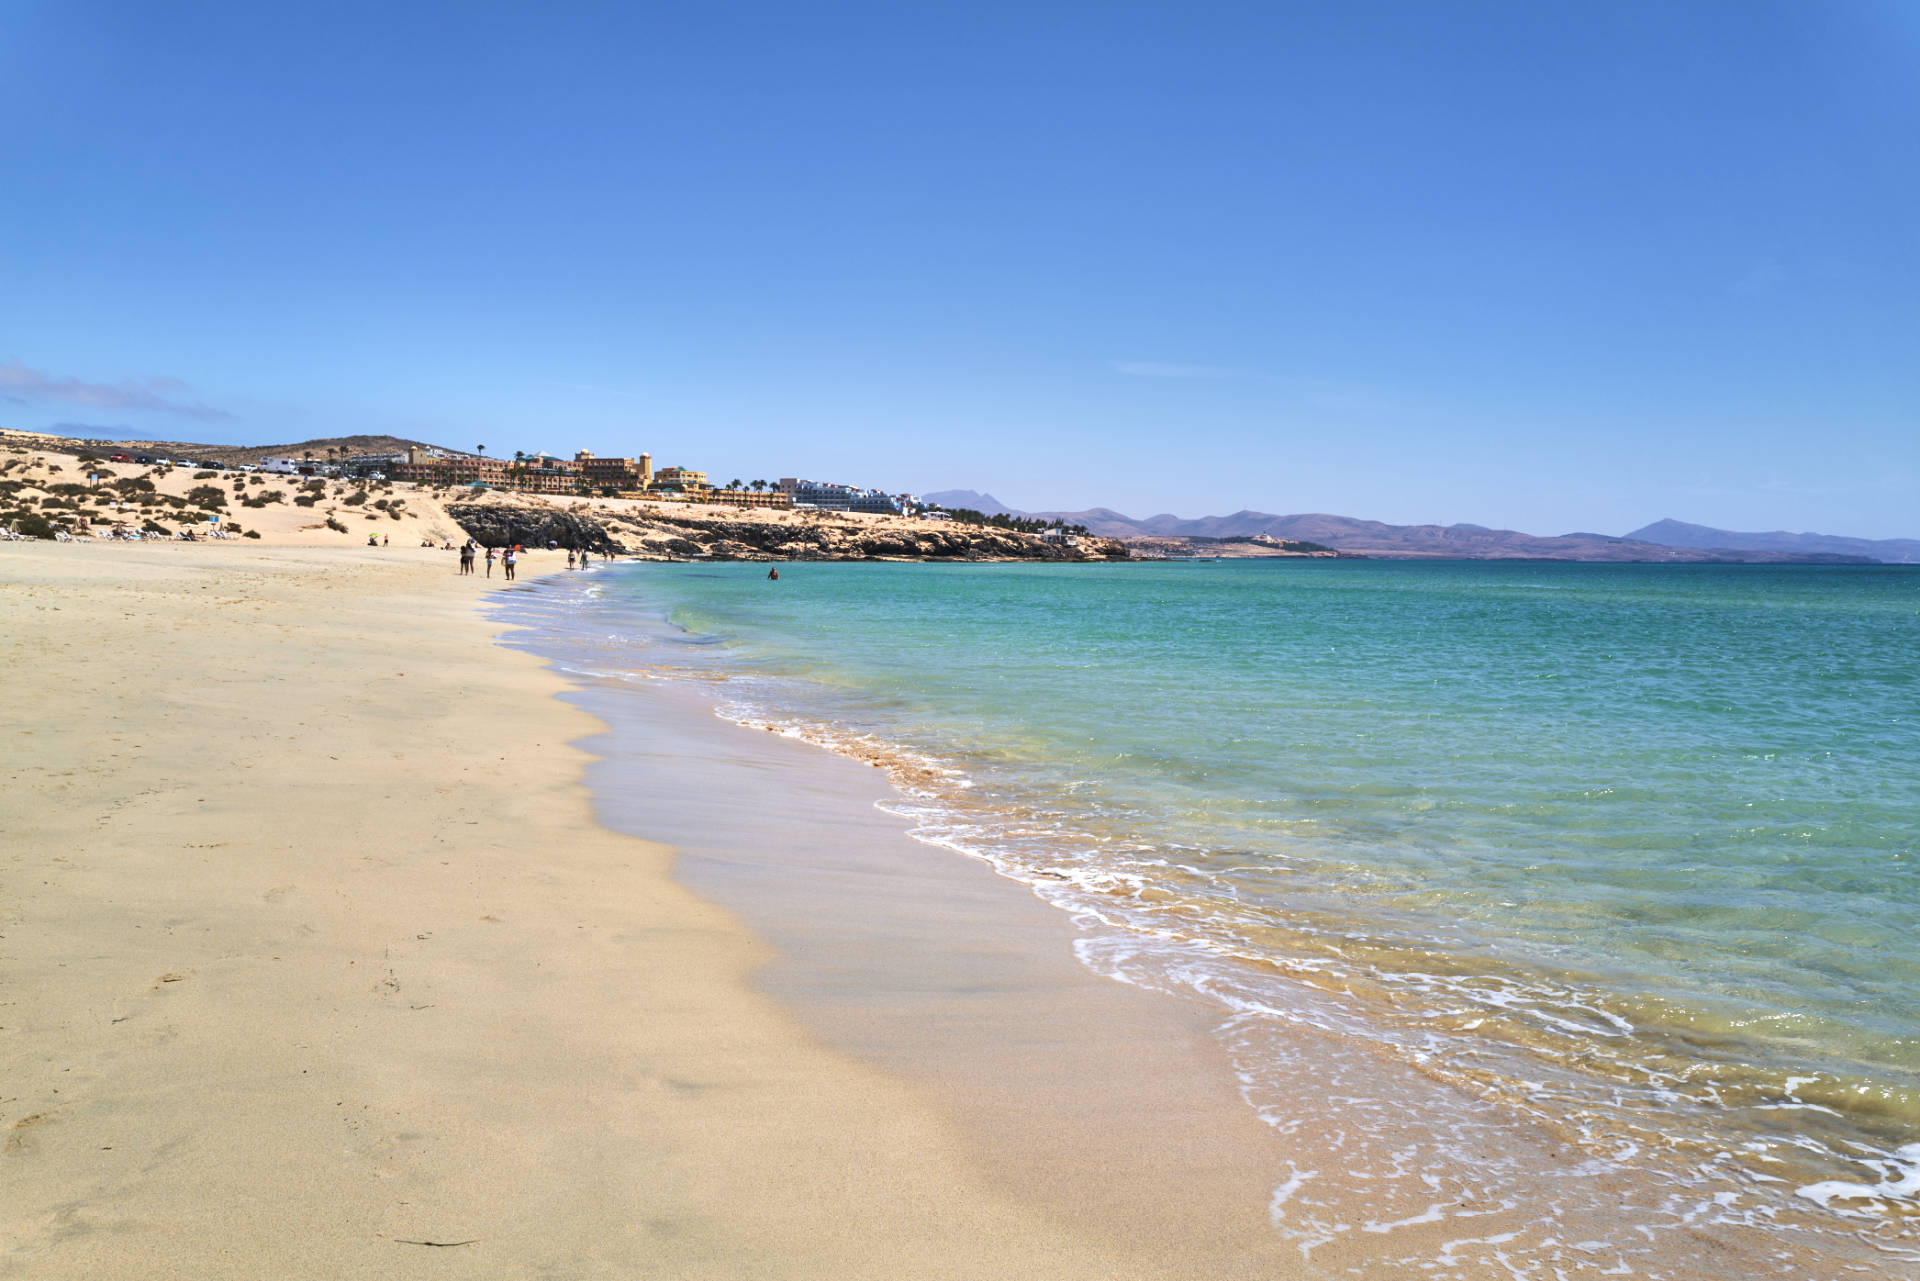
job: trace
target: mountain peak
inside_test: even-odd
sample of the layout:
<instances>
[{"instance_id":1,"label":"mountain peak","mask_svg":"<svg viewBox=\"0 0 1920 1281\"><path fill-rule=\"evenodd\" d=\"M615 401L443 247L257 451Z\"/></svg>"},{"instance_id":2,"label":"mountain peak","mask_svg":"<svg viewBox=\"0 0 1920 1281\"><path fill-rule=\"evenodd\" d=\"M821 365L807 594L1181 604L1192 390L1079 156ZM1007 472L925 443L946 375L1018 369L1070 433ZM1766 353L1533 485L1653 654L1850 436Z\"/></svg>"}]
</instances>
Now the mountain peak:
<instances>
[{"instance_id":1,"label":"mountain peak","mask_svg":"<svg viewBox=\"0 0 1920 1281\"><path fill-rule=\"evenodd\" d=\"M989 493L965 489L928 492L920 496L925 501L946 508L970 509L988 516L1000 515L1024 516L1029 514L1009 507Z\"/></svg>"}]
</instances>

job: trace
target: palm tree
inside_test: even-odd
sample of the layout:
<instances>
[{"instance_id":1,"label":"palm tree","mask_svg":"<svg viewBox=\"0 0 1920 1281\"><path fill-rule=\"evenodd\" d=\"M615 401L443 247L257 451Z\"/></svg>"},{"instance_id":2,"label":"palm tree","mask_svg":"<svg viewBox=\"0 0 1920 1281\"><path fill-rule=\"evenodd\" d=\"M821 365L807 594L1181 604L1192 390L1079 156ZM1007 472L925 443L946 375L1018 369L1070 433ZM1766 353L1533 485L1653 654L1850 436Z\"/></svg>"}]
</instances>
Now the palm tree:
<instances>
[{"instance_id":1,"label":"palm tree","mask_svg":"<svg viewBox=\"0 0 1920 1281\"><path fill-rule=\"evenodd\" d=\"M484 456L487 446L481 444L476 446L477 453L482 456Z\"/></svg>"},{"instance_id":2,"label":"palm tree","mask_svg":"<svg viewBox=\"0 0 1920 1281\"><path fill-rule=\"evenodd\" d=\"M762 479L756 479L751 482L751 487L757 492L764 490L767 486L768 482Z\"/></svg>"},{"instance_id":3,"label":"palm tree","mask_svg":"<svg viewBox=\"0 0 1920 1281\"><path fill-rule=\"evenodd\" d=\"M730 481L726 488L731 491L736 491L742 488L743 482L737 478Z\"/></svg>"}]
</instances>

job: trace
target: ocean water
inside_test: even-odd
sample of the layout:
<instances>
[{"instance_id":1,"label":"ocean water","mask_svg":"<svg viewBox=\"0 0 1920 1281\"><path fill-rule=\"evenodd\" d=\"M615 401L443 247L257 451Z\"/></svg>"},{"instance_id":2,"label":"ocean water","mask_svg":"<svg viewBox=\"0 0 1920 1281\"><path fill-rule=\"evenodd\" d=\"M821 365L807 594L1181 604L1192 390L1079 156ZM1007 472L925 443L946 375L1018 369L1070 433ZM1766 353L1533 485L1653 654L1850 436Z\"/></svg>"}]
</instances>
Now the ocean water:
<instances>
[{"instance_id":1,"label":"ocean water","mask_svg":"<svg viewBox=\"0 0 1920 1281\"><path fill-rule=\"evenodd\" d=\"M1502 1110L1549 1129L1595 1169L1645 1181L1649 1220L1863 1244L1891 1270L1920 1258L1920 572L1893 568L1649 566L1298 560L1078 566L848 564L784 566L777 584L755 565L619 565L555 582L539 613L570 663L604 677L708 680L722 714L885 763L917 836L984 860L1074 917L1082 960L1106 975L1216 1004L1249 1104L1283 1126L1285 1032L1305 1028L1410 1066L1471 1103L1475 1126ZM1352 1227L1315 1218L1299 1169L1275 1190L1274 1223L1309 1251Z\"/></svg>"}]
</instances>

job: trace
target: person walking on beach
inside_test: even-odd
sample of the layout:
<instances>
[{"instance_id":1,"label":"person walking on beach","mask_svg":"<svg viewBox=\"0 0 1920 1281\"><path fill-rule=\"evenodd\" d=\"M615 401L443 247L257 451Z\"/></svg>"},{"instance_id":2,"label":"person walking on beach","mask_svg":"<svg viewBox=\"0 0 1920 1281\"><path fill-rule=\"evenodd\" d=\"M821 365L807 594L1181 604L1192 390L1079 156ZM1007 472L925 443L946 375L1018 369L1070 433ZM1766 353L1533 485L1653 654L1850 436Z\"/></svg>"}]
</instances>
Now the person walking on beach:
<instances>
[{"instance_id":1,"label":"person walking on beach","mask_svg":"<svg viewBox=\"0 0 1920 1281\"><path fill-rule=\"evenodd\" d=\"M583 547L579 549L579 562L582 569L586 568L588 562L589 554L588 549Z\"/></svg>"},{"instance_id":2,"label":"person walking on beach","mask_svg":"<svg viewBox=\"0 0 1920 1281\"><path fill-rule=\"evenodd\" d=\"M460 548L459 559L459 573L464 576L473 574L474 565L474 546L470 540Z\"/></svg>"},{"instance_id":3,"label":"person walking on beach","mask_svg":"<svg viewBox=\"0 0 1920 1281\"><path fill-rule=\"evenodd\" d=\"M569 570L575 569L576 553L574 549L569 547L567 553L567 566Z\"/></svg>"},{"instance_id":4,"label":"person walking on beach","mask_svg":"<svg viewBox=\"0 0 1920 1281\"><path fill-rule=\"evenodd\" d=\"M515 577L516 554L514 547L510 547L503 553L502 562L505 580L513 581Z\"/></svg>"},{"instance_id":5,"label":"person walking on beach","mask_svg":"<svg viewBox=\"0 0 1920 1281\"><path fill-rule=\"evenodd\" d=\"M485 550L486 576L490 578L496 557L495 549L490 545Z\"/></svg>"}]
</instances>

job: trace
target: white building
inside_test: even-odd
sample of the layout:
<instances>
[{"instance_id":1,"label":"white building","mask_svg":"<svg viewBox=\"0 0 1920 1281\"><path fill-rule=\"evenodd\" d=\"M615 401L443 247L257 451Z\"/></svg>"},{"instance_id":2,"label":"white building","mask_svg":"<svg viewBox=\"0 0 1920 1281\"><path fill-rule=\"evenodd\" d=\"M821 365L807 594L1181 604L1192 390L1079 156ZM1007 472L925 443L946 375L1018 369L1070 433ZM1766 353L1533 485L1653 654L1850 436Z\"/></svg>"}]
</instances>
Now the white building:
<instances>
[{"instance_id":1,"label":"white building","mask_svg":"<svg viewBox=\"0 0 1920 1281\"><path fill-rule=\"evenodd\" d=\"M827 482L820 482L796 478L782 478L775 486L776 491L788 495L794 508L892 514L902 514L905 508L900 499L883 491Z\"/></svg>"}]
</instances>

